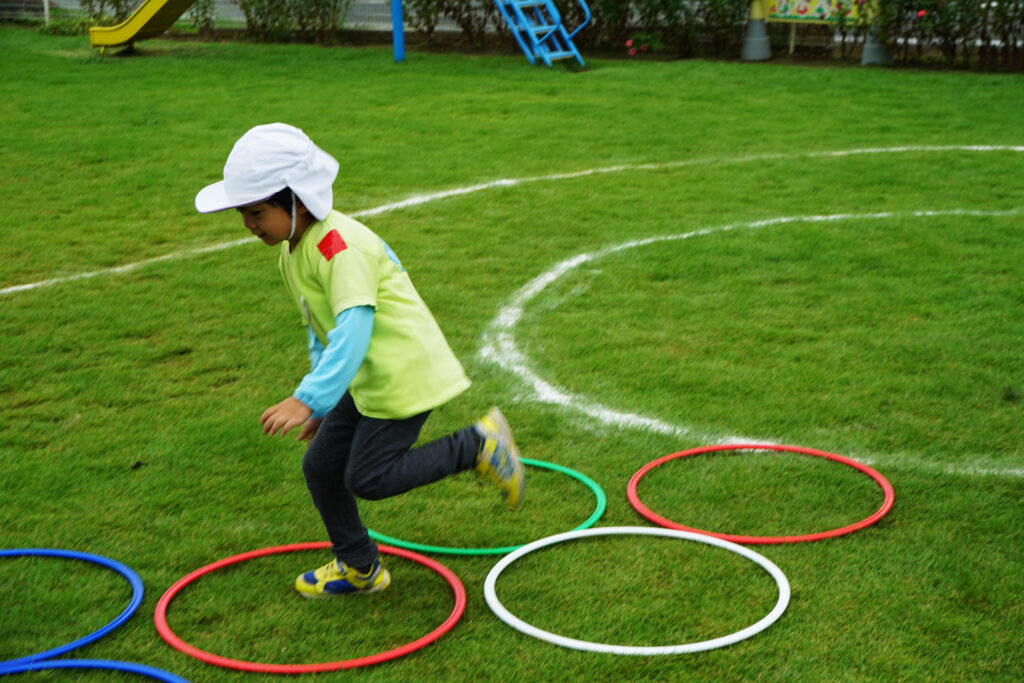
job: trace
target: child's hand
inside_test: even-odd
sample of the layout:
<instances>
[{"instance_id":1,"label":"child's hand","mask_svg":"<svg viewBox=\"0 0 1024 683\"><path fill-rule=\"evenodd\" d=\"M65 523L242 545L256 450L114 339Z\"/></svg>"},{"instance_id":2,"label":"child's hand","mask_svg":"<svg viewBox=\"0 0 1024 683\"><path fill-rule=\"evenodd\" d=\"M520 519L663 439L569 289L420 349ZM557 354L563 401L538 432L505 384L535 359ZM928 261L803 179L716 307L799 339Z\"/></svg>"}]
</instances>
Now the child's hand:
<instances>
[{"instance_id":1,"label":"child's hand","mask_svg":"<svg viewBox=\"0 0 1024 683\"><path fill-rule=\"evenodd\" d=\"M284 435L297 426L307 422L312 414L312 410L302 402L292 396L267 409L260 418L260 423L263 427L264 434L277 435ZM304 429L299 438L306 433L307 429Z\"/></svg>"},{"instance_id":2,"label":"child's hand","mask_svg":"<svg viewBox=\"0 0 1024 683\"><path fill-rule=\"evenodd\" d=\"M297 440L311 441L316 434L323 419L317 418L310 418L305 422Z\"/></svg>"}]
</instances>

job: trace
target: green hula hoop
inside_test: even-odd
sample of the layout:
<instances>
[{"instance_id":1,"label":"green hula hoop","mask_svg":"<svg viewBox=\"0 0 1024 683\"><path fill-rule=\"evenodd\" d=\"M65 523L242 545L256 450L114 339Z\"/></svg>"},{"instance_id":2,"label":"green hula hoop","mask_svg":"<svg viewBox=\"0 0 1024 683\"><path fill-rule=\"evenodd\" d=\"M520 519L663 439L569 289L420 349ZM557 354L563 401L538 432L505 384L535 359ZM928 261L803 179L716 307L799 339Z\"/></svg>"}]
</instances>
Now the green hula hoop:
<instances>
[{"instance_id":1,"label":"green hula hoop","mask_svg":"<svg viewBox=\"0 0 1024 683\"><path fill-rule=\"evenodd\" d=\"M414 551L455 555L502 555L510 553L524 546L525 544L510 546L490 548L466 548L426 545L399 539L368 529L370 537L375 541ZM594 510L588 519L571 531L583 530L593 526L604 513L606 506L606 496L603 490L596 482L579 472L563 466L552 463L524 458L520 461L525 465L550 470L567 475L581 482L589 488L595 496L597 502Z\"/></svg>"}]
</instances>

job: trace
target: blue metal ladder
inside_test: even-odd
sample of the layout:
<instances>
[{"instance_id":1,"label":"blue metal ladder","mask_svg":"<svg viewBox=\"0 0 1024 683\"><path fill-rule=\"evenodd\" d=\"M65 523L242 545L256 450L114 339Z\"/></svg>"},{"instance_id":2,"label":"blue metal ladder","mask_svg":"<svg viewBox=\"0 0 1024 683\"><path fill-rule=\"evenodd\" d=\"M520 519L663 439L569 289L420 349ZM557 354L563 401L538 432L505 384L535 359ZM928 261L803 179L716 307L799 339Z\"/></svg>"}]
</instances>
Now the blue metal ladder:
<instances>
[{"instance_id":1,"label":"blue metal ladder","mask_svg":"<svg viewBox=\"0 0 1024 683\"><path fill-rule=\"evenodd\" d=\"M546 66L551 66L553 61L572 58L576 59L581 66L585 63L571 39L591 20L591 14L585 0L578 0L585 17L583 22L571 32L567 31L553 0L494 0L521 49L531 64L535 64L538 57Z\"/></svg>"}]
</instances>

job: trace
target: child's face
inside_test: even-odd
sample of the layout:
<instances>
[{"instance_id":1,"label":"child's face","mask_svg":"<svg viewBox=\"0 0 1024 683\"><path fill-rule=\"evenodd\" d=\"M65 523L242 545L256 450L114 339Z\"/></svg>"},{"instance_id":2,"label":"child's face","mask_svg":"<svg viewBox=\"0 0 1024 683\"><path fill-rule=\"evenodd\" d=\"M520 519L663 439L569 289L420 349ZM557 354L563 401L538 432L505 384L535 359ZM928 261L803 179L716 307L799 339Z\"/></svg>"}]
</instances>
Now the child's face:
<instances>
[{"instance_id":1,"label":"child's face","mask_svg":"<svg viewBox=\"0 0 1024 683\"><path fill-rule=\"evenodd\" d=\"M292 222L290 214L281 207L265 202L260 202L238 208L243 220L245 227L269 246L276 245L287 240L291 231Z\"/></svg>"}]
</instances>

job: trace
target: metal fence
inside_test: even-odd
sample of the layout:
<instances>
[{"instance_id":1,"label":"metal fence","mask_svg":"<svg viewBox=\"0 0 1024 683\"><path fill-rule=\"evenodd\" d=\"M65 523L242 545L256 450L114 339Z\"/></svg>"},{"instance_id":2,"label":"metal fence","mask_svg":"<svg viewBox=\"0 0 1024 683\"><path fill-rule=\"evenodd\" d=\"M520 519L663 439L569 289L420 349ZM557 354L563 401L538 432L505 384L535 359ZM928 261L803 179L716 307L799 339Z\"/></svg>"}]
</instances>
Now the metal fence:
<instances>
[{"instance_id":1,"label":"metal fence","mask_svg":"<svg viewBox=\"0 0 1024 683\"><path fill-rule=\"evenodd\" d=\"M51 18L74 17L83 13L79 0L0 0L0 19L27 19L43 21L48 11ZM345 27L351 29L387 31L391 29L391 13L389 0L352 0L345 22ZM235 0L215 0L215 25L222 27L243 27L245 23L245 16Z\"/></svg>"}]
</instances>

